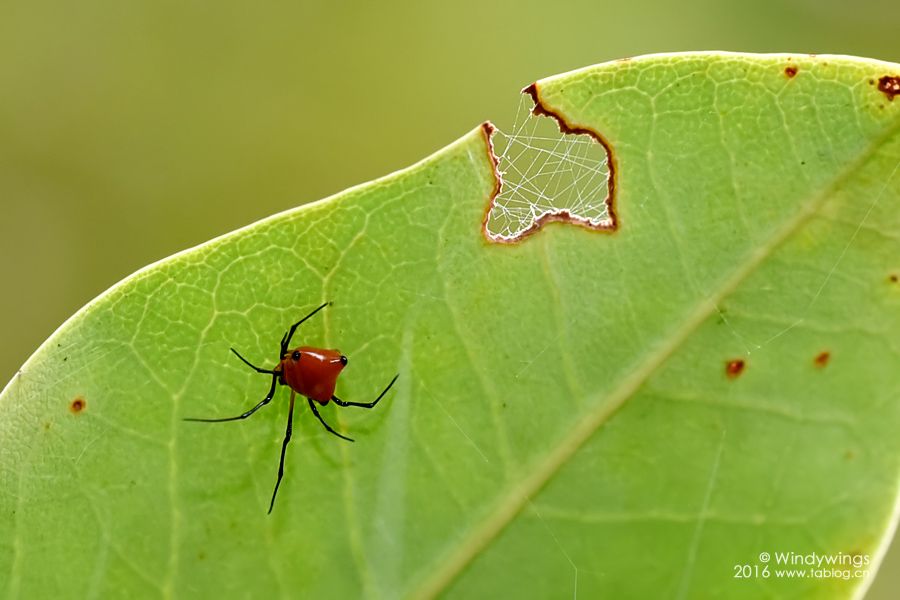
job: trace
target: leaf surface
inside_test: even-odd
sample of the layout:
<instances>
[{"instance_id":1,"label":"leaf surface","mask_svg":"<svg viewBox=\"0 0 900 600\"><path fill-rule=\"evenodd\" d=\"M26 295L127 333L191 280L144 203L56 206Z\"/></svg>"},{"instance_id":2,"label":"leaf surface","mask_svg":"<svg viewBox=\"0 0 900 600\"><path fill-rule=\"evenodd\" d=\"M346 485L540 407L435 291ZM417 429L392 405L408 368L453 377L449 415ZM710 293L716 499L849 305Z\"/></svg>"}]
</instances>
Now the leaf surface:
<instances>
[{"instance_id":1,"label":"leaf surface","mask_svg":"<svg viewBox=\"0 0 900 600\"><path fill-rule=\"evenodd\" d=\"M517 245L491 244L480 229L497 181L483 127L407 170L258 223L153 265L120 283L72 318L38 350L0 396L0 513L0 571L9 597L203 596L382 597L447 595L451 597L624 597L789 594L844 598L864 588L868 578L735 578L735 565L761 565L760 553L788 552L867 557L873 572L895 517L900 457L900 283L900 103L878 88L880 77L900 75L899 66L854 58L694 54L655 56L609 63L536 83L540 105L570 126L600 133L611 149L618 231L603 233L553 223ZM326 406L322 416L356 444L332 437L299 402L284 480L273 515L266 515L286 420L287 391L246 422L191 424L181 418L237 415L262 400L269 383L230 355L229 346L266 369L277 363L277 345L285 328L327 299L335 304L300 327L297 343L339 348L351 359L337 386L344 400L371 401L397 371L398 384L374 411Z\"/></svg>"}]
</instances>

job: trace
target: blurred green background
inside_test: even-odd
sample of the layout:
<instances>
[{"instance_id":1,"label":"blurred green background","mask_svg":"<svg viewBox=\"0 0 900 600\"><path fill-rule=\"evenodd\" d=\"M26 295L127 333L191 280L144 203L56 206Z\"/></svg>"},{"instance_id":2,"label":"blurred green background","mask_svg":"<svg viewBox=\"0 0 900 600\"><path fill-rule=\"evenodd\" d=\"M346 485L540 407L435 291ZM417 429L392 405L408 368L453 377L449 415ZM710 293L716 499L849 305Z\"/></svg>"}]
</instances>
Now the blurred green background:
<instances>
[{"instance_id":1,"label":"blurred green background","mask_svg":"<svg viewBox=\"0 0 900 600\"><path fill-rule=\"evenodd\" d=\"M83 1L7 0L0 2L0 257L2 340L0 347L0 380L5 382L49 334L82 305L120 279L144 265L271 214L316 199L409 165L454 140L485 119L507 124L515 114L518 90L537 78L615 58L664 51L715 49L762 52L846 53L900 62L900 2L821 0L733 2L694 0L672 3L645 0L560 2L320 2ZM868 598L895 598L900 587L900 548L894 548Z\"/></svg>"}]
</instances>

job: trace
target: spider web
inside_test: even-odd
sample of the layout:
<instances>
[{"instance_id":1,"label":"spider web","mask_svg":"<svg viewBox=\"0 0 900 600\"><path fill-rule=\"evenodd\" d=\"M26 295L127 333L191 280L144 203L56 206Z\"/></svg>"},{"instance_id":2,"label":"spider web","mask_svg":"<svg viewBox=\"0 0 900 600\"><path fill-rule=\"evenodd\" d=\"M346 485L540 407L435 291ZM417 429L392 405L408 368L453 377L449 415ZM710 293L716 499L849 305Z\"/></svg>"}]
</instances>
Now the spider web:
<instances>
[{"instance_id":1,"label":"spider web","mask_svg":"<svg viewBox=\"0 0 900 600\"><path fill-rule=\"evenodd\" d=\"M498 129L493 136L494 148L502 181L501 193L495 198L485 222L485 232L492 241L511 242L537 230L545 221L562 220L597 229L610 228L614 223L607 202L609 172L606 149L588 135L570 135L561 133L553 119L532 115L530 97L521 95L516 117L510 133Z\"/></svg>"}]
</instances>

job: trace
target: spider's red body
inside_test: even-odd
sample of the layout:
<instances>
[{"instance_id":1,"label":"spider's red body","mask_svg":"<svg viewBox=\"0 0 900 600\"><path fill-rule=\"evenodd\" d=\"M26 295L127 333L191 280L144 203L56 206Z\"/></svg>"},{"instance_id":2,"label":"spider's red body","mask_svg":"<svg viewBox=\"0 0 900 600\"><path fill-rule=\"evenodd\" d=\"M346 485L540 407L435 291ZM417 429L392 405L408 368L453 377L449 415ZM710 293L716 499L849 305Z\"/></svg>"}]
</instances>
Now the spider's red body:
<instances>
[{"instance_id":1,"label":"spider's red body","mask_svg":"<svg viewBox=\"0 0 900 600\"><path fill-rule=\"evenodd\" d=\"M324 406L331 402L340 407L359 407L369 409L375 407L397 380L399 373L395 376L376 399L371 402L355 402L342 400L334 395L337 378L349 361L339 350L300 346L288 351L291 339L299 326L330 303L324 303L298 322L294 323L282 338L279 347L280 361L276 367L270 370L257 367L242 356L234 348L230 349L239 359L256 372L272 377L268 394L256 406L237 416L222 418L186 418L187 421L212 422L225 422L246 419L274 399L277 383L289 386L292 391L290 395L287 425L281 451L278 474L268 512L271 513L284 472L285 451L292 435L293 415L296 395L305 396L310 410L328 432L350 442L354 440L338 432L328 425L317 408L317 404Z\"/></svg>"},{"instance_id":2,"label":"spider's red body","mask_svg":"<svg viewBox=\"0 0 900 600\"><path fill-rule=\"evenodd\" d=\"M337 378L349 360L339 350L331 349L323 349L305 346L300 346L285 355L276 370L281 372L281 383L288 385L291 389L301 395L314 400L324 406L331 400L334 394Z\"/></svg>"}]
</instances>

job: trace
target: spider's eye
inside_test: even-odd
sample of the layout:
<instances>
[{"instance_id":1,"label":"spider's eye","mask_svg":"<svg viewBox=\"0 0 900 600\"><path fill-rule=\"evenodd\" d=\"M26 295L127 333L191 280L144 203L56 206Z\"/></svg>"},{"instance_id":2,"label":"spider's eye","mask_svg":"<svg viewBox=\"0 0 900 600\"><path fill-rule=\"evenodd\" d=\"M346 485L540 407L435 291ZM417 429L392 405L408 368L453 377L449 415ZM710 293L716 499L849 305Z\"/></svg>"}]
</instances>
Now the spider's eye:
<instances>
[{"instance_id":1,"label":"spider's eye","mask_svg":"<svg viewBox=\"0 0 900 600\"><path fill-rule=\"evenodd\" d=\"M295 361L299 361L301 356L301 355L300 351L294 351L291 356L291 358Z\"/></svg>"},{"instance_id":2,"label":"spider's eye","mask_svg":"<svg viewBox=\"0 0 900 600\"><path fill-rule=\"evenodd\" d=\"M346 366L348 363L348 359L346 356L342 355L341 354L340 361L343 366Z\"/></svg>"}]
</instances>

